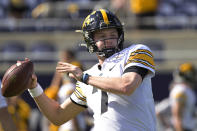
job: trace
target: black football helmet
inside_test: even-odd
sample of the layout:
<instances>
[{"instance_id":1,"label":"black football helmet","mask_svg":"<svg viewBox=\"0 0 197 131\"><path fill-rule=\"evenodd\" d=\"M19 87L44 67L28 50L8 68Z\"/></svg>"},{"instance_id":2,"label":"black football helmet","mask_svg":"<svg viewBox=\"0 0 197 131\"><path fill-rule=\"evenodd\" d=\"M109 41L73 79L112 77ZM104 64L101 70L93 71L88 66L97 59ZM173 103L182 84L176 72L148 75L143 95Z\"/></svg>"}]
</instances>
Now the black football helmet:
<instances>
[{"instance_id":1,"label":"black football helmet","mask_svg":"<svg viewBox=\"0 0 197 131\"><path fill-rule=\"evenodd\" d=\"M180 78L177 80L184 81L192 83L196 83L196 70L193 64L189 63L184 63L180 65L179 65L178 69L175 70L174 74L173 74L175 78Z\"/></svg>"},{"instance_id":2,"label":"black football helmet","mask_svg":"<svg viewBox=\"0 0 197 131\"><path fill-rule=\"evenodd\" d=\"M113 13L108 10L104 9L101 9L94 11L89 15L86 18L83 23L82 27L82 31L85 43L85 45L90 53L96 52L97 53L101 56L103 56L107 58L119 51L122 50L123 46L124 36L123 26L120 21ZM119 36L117 42L118 42L118 46L116 48L112 48L104 49L101 51L97 49L96 43L93 38L93 32L97 30L106 29L108 28L116 28Z\"/></svg>"}]
</instances>

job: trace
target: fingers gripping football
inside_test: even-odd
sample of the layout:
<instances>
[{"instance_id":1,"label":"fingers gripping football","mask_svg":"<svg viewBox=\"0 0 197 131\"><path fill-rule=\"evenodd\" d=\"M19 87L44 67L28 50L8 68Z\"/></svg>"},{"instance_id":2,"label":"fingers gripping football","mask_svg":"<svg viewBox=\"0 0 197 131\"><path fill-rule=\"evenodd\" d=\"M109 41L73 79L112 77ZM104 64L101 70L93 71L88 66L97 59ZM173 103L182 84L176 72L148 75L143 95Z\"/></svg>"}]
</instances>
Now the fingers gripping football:
<instances>
[{"instance_id":1,"label":"fingers gripping football","mask_svg":"<svg viewBox=\"0 0 197 131\"><path fill-rule=\"evenodd\" d=\"M13 65L9 68L8 69L5 73L2 80L2 86L1 91L2 89L2 95L6 97L10 97L19 95L24 92L24 90L28 88L29 81L32 79L32 75L34 71L33 66L33 61L32 63L29 59L25 59L25 61L17 61L17 63Z\"/></svg>"}]
</instances>

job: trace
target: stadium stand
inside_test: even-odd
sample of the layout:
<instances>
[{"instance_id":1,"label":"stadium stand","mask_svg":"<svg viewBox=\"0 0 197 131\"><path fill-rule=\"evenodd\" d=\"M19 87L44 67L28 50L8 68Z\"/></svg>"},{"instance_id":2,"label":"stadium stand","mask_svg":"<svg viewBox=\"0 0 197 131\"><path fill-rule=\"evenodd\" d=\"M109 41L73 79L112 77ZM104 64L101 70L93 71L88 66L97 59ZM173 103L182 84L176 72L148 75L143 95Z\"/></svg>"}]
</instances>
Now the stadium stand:
<instances>
[{"instance_id":1,"label":"stadium stand","mask_svg":"<svg viewBox=\"0 0 197 131\"><path fill-rule=\"evenodd\" d=\"M29 50L30 55L29 53L30 58L35 62L42 63L44 62L47 63L55 62L56 61L57 51L56 53L56 48L52 42L46 41L37 41L33 43Z\"/></svg>"},{"instance_id":2,"label":"stadium stand","mask_svg":"<svg viewBox=\"0 0 197 131\"><path fill-rule=\"evenodd\" d=\"M194 0L167 0L163 1L160 1L159 7L157 12L156 23L158 29L185 29L194 27L191 25L197 25L196 20L195 21L197 14L197 2Z\"/></svg>"},{"instance_id":3,"label":"stadium stand","mask_svg":"<svg viewBox=\"0 0 197 131\"><path fill-rule=\"evenodd\" d=\"M25 57L25 46L24 46L25 44L21 41L16 41L12 40L14 41L8 41L2 44L0 49L1 55L2 59L1 57L1 62L8 63L10 63L11 64L16 62L16 60L23 60Z\"/></svg>"}]
</instances>

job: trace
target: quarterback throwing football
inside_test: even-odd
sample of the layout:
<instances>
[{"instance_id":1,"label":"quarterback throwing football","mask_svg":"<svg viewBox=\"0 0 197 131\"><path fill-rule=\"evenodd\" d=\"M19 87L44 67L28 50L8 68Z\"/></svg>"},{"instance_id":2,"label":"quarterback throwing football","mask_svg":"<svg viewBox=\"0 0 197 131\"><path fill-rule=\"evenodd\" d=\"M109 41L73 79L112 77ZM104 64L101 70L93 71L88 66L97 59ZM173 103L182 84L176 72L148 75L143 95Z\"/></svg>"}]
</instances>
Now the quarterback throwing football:
<instances>
[{"instance_id":1,"label":"quarterback throwing football","mask_svg":"<svg viewBox=\"0 0 197 131\"><path fill-rule=\"evenodd\" d=\"M36 102L38 106L45 116L52 122L57 125L61 125L83 111L87 108L91 108L94 114L94 124L93 131L156 131L156 121L153 96L152 91L151 79L155 73L154 61L152 51L146 46L141 44L131 45L130 47L123 49L124 35L123 26L117 17L110 11L103 9L98 9L87 16L83 24L82 29L83 36L88 50L91 53L96 53L98 58L99 63L88 70L84 72L78 67L68 63L59 62L56 70L61 73L69 73L69 76L74 78L78 81L76 85L76 89L69 99L65 100L65 102L60 105L56 102L50 99L43 93L42 89L37 82L36 76L33 74L31 87L29 87L29 92Z\"/></svg>"}]
</instances>

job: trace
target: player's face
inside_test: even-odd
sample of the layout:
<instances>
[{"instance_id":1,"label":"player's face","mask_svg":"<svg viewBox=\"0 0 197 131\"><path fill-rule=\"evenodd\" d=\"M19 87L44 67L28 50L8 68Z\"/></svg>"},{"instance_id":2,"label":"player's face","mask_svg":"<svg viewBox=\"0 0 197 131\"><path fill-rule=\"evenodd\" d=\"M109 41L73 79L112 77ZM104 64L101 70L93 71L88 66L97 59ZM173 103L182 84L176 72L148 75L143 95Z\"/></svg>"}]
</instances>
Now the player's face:
<instances>
[{"instance_id":1,"label":"player's face","mask_svg":"<svg viewBox=\"0 0 197 131\"><path fill-rule=\"evenodd\" d=\"M94 41L96 41L96 44L99 50L101 50L105 48L113 48L115 47L116 49L118 37L118 33L116 29L114 28L110 28L112 29L105 29L99 30L94 32Z\"/></svg>"}]
</instances>

